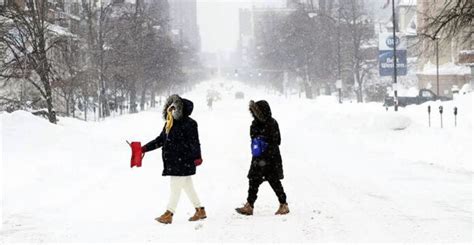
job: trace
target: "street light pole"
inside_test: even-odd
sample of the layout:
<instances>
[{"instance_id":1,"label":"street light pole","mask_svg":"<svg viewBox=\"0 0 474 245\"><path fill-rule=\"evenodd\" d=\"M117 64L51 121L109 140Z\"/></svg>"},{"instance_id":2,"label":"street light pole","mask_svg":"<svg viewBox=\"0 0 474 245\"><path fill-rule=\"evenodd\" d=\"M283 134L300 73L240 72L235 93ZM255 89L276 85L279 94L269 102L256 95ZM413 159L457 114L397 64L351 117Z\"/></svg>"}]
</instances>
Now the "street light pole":
<instances>
[{"instance_id":1,"label":"street light pole","mask_svg":"<svg viewBox=\"0 0 474 245\"><path fill-rule=\"evenodd\" d=\"M396 48L397 44L396 39L396 28L395 9L395 0L392 0L392 14L393 34L393 56L394 62L393 60L394 66L394 73L393 77L394 91L394 100L395 104L394 107L395 111L398 111L398 102L397 83L397 61Z\"/></svg>"},{"instance_id":2,"label":"street light pole","mask_svg":"<svg viewBox=\"0 0 474 245\"><path fill-rule=\"evenodd\" d=\"M438 40L440 39L436 38L435 40L436 52L436 73L437 89L437 93L438 97L440 95L439 88L439 44Z\"/></svg>"},{"instance_id":3,"label":"street light pole","mask_svg":"<svg viewBox=\"0 0 474 245\"><path fill-rule=\"evenodd\" d=\"M338 84L337 84L339 97L339 103L342 103L342 83L340 81L342 80L341 71L341 52L340 33L341 7L340 5L338 11L338 15L337 34L338 39L337 42L337 49L338 67L338 81L337 83L341 83L340 85Z\"/></svg>"}]
</instances>

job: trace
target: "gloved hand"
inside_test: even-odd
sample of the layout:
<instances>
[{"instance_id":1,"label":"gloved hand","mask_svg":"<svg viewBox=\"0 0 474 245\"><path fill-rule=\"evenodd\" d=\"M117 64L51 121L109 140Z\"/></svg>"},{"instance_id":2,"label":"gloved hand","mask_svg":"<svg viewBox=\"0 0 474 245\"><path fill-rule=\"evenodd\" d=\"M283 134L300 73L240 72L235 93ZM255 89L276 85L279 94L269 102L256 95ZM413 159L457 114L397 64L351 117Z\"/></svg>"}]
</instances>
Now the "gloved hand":
<instances>
[{"instance_id":1,"label":"gloved hand","mask_svg":"<svg viewBox=\"0 0 474 245\"><path fill-rule=\"evenodd\" d=\"M145 155L146 150L145 146L142 146L141 149L141 158L143 159Z\"/></svg>"},{"instance_id":2,"label":"gloved hand","mask_svg":"<svg viewBox=\"0 0 474 245\"><path fill-rule=\"evenodd\" d=\"M203 160L201 158L194 160L195 167L196 166L198 166L202 164Z\"/></svg>"}]
</instances>

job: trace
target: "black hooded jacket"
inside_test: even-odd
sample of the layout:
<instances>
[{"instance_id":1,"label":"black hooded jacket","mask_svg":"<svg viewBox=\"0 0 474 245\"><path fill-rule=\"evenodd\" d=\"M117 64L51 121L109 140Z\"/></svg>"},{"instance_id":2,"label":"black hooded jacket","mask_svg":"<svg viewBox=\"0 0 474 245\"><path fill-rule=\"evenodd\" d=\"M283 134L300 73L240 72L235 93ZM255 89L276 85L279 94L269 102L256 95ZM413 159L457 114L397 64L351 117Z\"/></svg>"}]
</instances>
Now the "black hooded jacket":
<instances>
[{"instance_id":1,"label":"black hooded jacket","mask_svg":"<svg viewBox=\"0 0 474 245\"><path fill-rule=\"evenodd\" d=\"M280 133L278 123L272 116L270 107L267 101L263 100L255 102L251 101L249 107L251 113L254 118L250 128L250 135L251 139L258 137L258 136L263 137L268 144L268 146L261 156L257 157L252 157L252 161L248 176L249 179L262 178L266 180L271 178L276 179L283 179L284 177L283 173L282 160L279 148L281 141Z\"/></svg>"},{"instance_id":2,"label":"black hooded jacket","mask_svg":"<svg viewBox=\"0 0 474 245\"><path fill-rule=\"evenodd\" d=\"M142 147L142 152L147 152L162 147L162 157L164 166L162 176L187 176L194 175L196 171L196 166L193 160L201 159L201 154L197 123L190 116L193 110L193 103L189 100L182 98L177 95L171 95L168 99L164 106L163 115L166 119L166 111L169 106L173 104L176 108L176 114L173 125L168 135L164 126L161 133L157 138Z\"/></svg>"}]
</instances>

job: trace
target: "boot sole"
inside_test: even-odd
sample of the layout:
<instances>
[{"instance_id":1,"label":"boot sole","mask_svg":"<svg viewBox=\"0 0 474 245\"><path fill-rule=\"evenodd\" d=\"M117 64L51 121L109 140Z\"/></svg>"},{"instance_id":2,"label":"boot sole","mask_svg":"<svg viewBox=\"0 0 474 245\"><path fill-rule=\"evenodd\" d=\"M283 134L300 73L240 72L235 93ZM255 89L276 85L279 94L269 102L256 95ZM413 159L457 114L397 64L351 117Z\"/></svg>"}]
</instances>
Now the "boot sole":
<instances>
[{"instance_id":1,"label":"boot sole","mask_svg":"<svg viewBox=\"0 0 474 245\"><path fill-rule=\"evenodd\" d=\"M202 220L207 218L207 216L203 216L205 217L202 217L196 220L192 220L188 219L188 221L192 222Z\"/></svg>"},{"instance_id":2,"label":"boot sole","mask_svg":"<svg viewBox=\"0 0 474 245\"><path fill-rule=\"evenodd\" d=\"M241 212L236 209L236 211L237 213L242 215L249 216L253 215L253 213L245 213Z\"/></svg>"},{"instance_id":3,"label":"boot sole","mask_svg":"<svg viewBox=\"0 0 474 245\"><path fill-rule=\"evenodd\" d=\"M170 224L173 222L163 222L158 219L160 218L155 218L155 221L159 222L157 223L166 224Z\"/></svg>"},{"instance_id":4,"label":"boot sole","mask_svg":"<svg viewBox=\"0 0 474 245\"><path fill-rule=\"evenodd\" d=\"M158 221L159 223L164 224L172 224L172 222L164 222Z\"/></svg>"}]
</instances>

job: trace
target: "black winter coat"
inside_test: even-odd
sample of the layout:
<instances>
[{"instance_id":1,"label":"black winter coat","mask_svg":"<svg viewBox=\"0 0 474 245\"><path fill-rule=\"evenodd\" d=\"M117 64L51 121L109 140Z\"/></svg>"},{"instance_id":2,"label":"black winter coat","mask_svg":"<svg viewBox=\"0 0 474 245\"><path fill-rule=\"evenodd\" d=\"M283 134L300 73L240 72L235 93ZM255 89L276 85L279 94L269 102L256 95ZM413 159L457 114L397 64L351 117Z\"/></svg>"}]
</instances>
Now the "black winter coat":
<instances>
[{"instance_id":1,"label":"black winter coat","mask_svg":"<svg viewBox=\"0 0 474 245\"><path fill-rule=\"evenodd\" d=\"M269 104L265 101L259 101L255 103L251 100L250 106L250 110L254 118L250 128L250 135L251 139L258 137L258 136L263 137L268 144L268 146L261 156L252 158L251 166L247 177L250 179L262 178L266 180L273 178L274 179L283 179L284 177L282 164L282 160L279 148L281 141L280 133L278 123L271 115L271 110Z\"/></svg>"},{"instance_id":2,"label":"black winter coat","mask_svg":"<svg viewBox=\"0 0 474 245\"><path fill-rule=\"evenodd\" d=\"M142 151L147 152L162 147L163 170L162 175L165 176L187 176L194 175L196 171L196 166L193 160L201 159L201 154L197 122L188 116L192 113L193 107L193 103L174 94L175 97L171 96L165 105L165 110L172 104L176 105L177 110L180 110L178 118L175 118L173 126L167 135L164 126L160 135L155 139L143 146Z\"/></svg>"}]
</instances>

